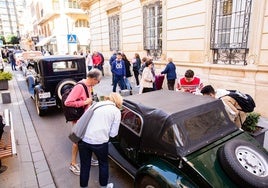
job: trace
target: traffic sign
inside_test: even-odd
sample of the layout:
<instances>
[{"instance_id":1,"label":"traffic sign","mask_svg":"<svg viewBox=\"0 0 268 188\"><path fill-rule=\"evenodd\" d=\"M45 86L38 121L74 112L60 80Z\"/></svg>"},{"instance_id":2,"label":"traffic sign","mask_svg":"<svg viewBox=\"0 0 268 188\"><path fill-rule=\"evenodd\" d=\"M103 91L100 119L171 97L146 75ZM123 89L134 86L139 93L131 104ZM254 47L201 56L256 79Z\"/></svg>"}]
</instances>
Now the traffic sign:
<instances>
[{"instance_id":1,"label":"traffic sign","mask_svg":"<svg viewBox=\"0 0 268 188\"><path fill-rule=\"evenodd\" d=\"M77 36L73 34L69 34L68 33L67 38L68 43L77 43Z\"/></svg>"}]
</instances>

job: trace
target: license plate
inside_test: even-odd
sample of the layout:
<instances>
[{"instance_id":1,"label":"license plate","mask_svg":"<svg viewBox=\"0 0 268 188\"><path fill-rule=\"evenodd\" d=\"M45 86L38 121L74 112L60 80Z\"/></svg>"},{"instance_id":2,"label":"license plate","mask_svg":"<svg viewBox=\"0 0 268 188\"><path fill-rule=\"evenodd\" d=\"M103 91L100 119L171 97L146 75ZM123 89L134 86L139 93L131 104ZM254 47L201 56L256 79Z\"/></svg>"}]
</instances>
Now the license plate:
<instances>
[{"instance_id":1,"label":"license plate","mask_svg":"<svg viewBox=\"0 0 268 188\"><path fill-rule=\"evenodd\" d=\"M43 93L39 93L39 98L42 99L46 98L50 98L51 96L50 92L45 92Z\"/></svg>"}]
</instances>

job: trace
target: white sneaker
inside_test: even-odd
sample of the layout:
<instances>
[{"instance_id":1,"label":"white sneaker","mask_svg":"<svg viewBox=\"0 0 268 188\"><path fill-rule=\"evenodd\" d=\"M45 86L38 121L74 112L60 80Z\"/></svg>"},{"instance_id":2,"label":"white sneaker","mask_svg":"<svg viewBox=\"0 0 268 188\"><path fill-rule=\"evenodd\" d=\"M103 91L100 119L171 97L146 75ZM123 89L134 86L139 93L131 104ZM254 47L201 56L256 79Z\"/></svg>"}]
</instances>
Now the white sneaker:
<instances>
[{"instance_id":1,"label":"white sneaker","mask_svg":"<svg viewBox=\"0 0 268 188\"><path fill-rule=\"evenodd\" d=\"M69 168L75 175L80 175L80 168L78 164L73 165L72 163Z\"/></svg>"},{"instance_id":2,"label":"white sneaker","mask_svg":"<svg viewBox=\"0 0 268 188\"><path fill-rule=\"evenodd\" d=\"M98 160L96 160L92 158L91 161L91 166L98 166L99 165Z\"/></svg>"},{"instance_id":3,"label":"white sneaker","mask_svg":"<svg viewBox=\"0 0 268 188\"><path fill-rule=\"evenodd\" d=\"M113 183L108 183L110 184L107 184L106 188L113 188Z\"/></svg>"},{"instance_id":4,"label":"white sneaker","mask_svg":"<svg viewBox=\"0 0 268 188\"><path fill-rule=\"evenodd\" d=\"M113 183L110 183L105 186L101 186L101 188L113 188Z\"/></svg>"}]
</instances>

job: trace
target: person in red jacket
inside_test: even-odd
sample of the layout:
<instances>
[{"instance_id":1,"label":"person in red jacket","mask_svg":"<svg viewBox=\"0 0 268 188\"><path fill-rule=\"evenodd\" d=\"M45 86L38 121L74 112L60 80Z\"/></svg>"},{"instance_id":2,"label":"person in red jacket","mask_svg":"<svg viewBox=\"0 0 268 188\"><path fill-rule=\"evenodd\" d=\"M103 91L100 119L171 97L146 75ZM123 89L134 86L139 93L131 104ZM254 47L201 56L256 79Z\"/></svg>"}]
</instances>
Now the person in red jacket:
<instances>
[{"instance_id":1,"label":"person in red jacket","mask_svg":"<svg viewBox=\"0 0 268 188\"><path fill-rule=\"evenodd\" d=\"M103 66L104 64L104 58L102 54L100 52L94 51L92 56L93 66L93 67L98 69L102 72L102 76L104 76Z\"/></svg>"},{"instance_id":2,"label":"person in red jacket","mask_svg":"<svg viewBox=\"0 0 268 188\"><path fill-rule=\"evenodd\" d=\"M200 78L195 76L194 75L194 71L190 69L186 71L184 77L180 78L179 79L177 85L177 89L184 92L188 92L196 94L201 92L200 91L203 87L203 83L202 83Z\"/></svg>"}]
</instances>

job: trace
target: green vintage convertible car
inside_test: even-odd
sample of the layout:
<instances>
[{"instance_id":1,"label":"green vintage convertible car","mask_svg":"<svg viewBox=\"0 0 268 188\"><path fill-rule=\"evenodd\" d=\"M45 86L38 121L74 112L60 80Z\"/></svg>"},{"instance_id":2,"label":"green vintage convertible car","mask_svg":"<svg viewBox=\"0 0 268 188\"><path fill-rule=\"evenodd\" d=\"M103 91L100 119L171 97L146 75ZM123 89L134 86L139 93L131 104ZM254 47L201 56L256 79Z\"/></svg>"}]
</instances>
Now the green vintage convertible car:
<instances>
[{"instance_id":1,"label":"green vintage convertible car","mask_svg":"<svg viewBox=\"0 0 268 188\"><path fill-rule=\"evenodd\" d=\"M122 118L118 136L110 140L109 147L109 156L114 161L134 178L134 187L141 188L149 188L208 187L222 188L223 187L268 187L268 152L252 137L242 130L237 128L230 120L226 112L222 101L211 97L199 96L187 93L160 90L158 91L125 97L122 110Z\"/></svg>"}]
</instances>

